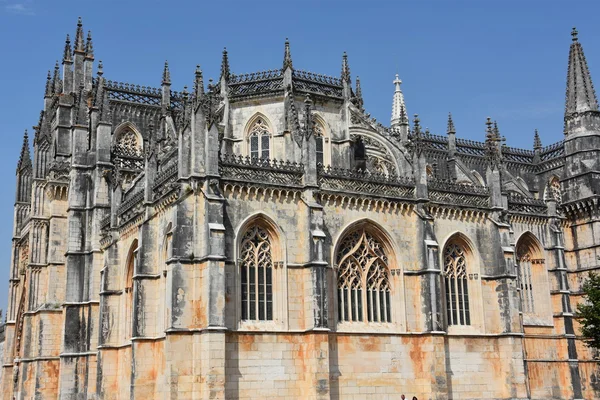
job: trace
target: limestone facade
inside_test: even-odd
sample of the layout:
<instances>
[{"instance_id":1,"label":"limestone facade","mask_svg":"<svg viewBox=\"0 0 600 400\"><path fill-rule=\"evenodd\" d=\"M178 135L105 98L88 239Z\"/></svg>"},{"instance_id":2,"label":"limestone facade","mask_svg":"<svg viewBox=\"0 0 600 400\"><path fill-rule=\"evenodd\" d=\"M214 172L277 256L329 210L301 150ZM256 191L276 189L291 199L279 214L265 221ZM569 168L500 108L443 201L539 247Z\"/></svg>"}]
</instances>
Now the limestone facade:
<instances>
[{"instance_id":1,"label":"limestone facade","mask_svg":"<svg viewBox=\"0 0 600 400\"><path fill-rule=\"evenodd\" d=\"M600 113L583 52L575 31L569 57L564 141L543 148L536 131L533 150L506 147L496 122L486 121L484 143L459 139L450 115L446 136L423 132L417 116L410 125L399 77L395 77L391 126L383 126L366 113L358 78L353 86L347 55L343 54L341 77L328 77L295 69L287 41L281 69L248 74L232 74L225 50L219 81L205 88L201 69L196 69L192 91L173 92L167 64L158 89L107 81L100 62L93 77L94 56L91 35L86 39L79 21L73 46L67 38L62 67L48 75L44 107L34 133L32 162L26 133L18 166L12 262L0 395L4 399L398 399L401 393L421 399L589 399L600 398L600 369L579 335L575 310L587 272L598 268L600 233L598 194L600 190Z\"/></svg>"}]
</instances>

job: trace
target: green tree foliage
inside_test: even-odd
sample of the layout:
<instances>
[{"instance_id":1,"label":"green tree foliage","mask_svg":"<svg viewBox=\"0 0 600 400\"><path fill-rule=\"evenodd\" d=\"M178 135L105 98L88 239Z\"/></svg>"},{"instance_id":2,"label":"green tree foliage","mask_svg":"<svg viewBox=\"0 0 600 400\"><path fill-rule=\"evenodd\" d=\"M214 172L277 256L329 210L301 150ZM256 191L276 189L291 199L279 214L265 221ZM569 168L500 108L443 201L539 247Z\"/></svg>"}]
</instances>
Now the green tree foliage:
<instances>
[{"instance_id":1,"label":"green tree foliage","mask_svg":"<svg viewBox=\"0 0 600 400\"><path fill-rule=\"evenodd\" d=\"M588 279L583 283L583 291L585 295L585 301L577 306L577 313L580 318L581 327L581 332L588 346L597 350L600 351L600 276L590 272Z\"/></svg>"}]
</instances>

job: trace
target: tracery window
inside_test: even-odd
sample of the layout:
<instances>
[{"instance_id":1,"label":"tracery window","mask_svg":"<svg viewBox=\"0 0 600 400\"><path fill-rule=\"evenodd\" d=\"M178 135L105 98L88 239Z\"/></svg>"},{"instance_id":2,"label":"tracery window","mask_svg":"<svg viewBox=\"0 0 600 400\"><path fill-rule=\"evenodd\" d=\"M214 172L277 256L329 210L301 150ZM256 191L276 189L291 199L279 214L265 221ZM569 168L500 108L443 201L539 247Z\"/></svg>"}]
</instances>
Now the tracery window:
<instances>
[{"instance_id":1,"label":"tracery window","mask_svg":"<svg viewBox=\"0 0 600 400\"><path fill-rule=\"evenodd\" d=\"M137 157L141 157L142 153L141 144L138 135L130 128L126 128L120 132L117 138L115 145L115 153L121 156Z\"/></svg>"},{"instance_id":2,"label":"tracery window","mask_svg":"<svg viewBox=\"0 0 600 400\"><path fill-rule=\"evenodd\" d=\"M324 165L324 128L318 123L314 123L314 131L316 146L316 151L317 165Z\"/></svg>"},{"instance_id":3,"label":"tracery window","mask_svg":"<svg viewBox=\"0 0 600 400\"><path fill-rule=\"evenodd\" d=\"M241 313L242 320L273 320L273 267L271 238L266 230L259 226L253 226L244 235L241 245L240 270L241 278Z\"/></svg>"},{"instance_id":4,"label":"tracery window","mask_svg":"<svg viewBox=\"0 0 600 400\"><path fill-rule=\"evenodd\" d=\"M267 159L270 158L270 131L267 124L263 118L257 118L249 130L249 149L250 157L254 159L259 158Z\"/></svg>"},{"instance_id":5,"label":"tracery window","mask_svg":"<svg viewBox=\"0 0 600 400\"><path fill-rule=\"evenodd\" d=\"M464 248L456 243L451 243L444 249L444 268L443 272L446 301L447 321L448 325L471 325L470 316L468 287L466 265L467 259Z\"/></svg>"},{"instance_id":6,"label":"tracery window","mask_svg":"<svg viewBox=\"0 0 600 400\"><path fill-rule=\"evenodd\" d=\"M372 235L363 228L350 233L342 240L336 258L338 271L338 321L391 322L391 294L389 276L388 258L381 243Z\"/></svg>"}]
</instances>

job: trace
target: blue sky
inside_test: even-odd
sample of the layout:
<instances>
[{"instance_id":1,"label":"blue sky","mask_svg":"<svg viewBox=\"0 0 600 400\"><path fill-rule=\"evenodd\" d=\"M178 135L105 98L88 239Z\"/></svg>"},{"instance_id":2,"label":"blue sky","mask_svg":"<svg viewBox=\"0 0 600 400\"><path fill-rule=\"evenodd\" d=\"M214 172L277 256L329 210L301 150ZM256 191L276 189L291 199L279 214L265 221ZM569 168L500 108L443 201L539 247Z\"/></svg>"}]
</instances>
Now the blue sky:
<instances>
[{"instance_id":1,"label":"blue sky","mask_svg":"<svg viewBox=\"0 0 600 400\"><path fill-rule=\"evenodd\" d=\"M370 1L344 0L320 1L165 1L96 1L0 0L0 72L3 93L0 97L0 113L3 144L0 148L0 165L5 172L0 177L5 196L0 198L0 308L6 308L13 214L15 170L24 130L36 124L42 104L46 73L62 55L66 33L74 35L77 17L83 17L84 30L92 30L96 60L103 60L105 78L143 85L160 86L163 61L169 60L174 90L191 85L196 64L200 64L207 78L218 78L222 48L227 47L233 74L281 67L285 37L290 38L294 67L339 77L342 52L347 50L353 79L360 75L366 110L384 124L389 124L394 74L400 73L409 114L419 113L422 127L429 127L433 133L443 134L446 128L447 112L452 111L459 137L483 140L486 116L495 119L509 146L531 148L534 128L539 130L544 146L560 140L562 135L566 72L571 28L576 25L594 78L600 79L600 26L598 22L600 3L591 1L525 0Z\"/></svg>"}]
</instances>

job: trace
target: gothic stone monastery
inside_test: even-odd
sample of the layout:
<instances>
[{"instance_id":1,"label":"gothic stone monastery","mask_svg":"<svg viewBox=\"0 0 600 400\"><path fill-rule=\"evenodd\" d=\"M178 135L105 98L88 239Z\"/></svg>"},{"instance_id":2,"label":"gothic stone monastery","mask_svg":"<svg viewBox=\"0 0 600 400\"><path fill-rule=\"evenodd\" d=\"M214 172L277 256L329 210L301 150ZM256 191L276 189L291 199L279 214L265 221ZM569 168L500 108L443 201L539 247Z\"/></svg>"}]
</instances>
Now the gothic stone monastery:
<instances>
[{"instance_id":1,"label":"gothic stone monastery","mask_svg":"<svg viewBox=\"0 0 600 400\"><path fill-rule=\"evenodd\" d=\"M67 36L62 62L48 75L43 108L33 136L33 160L26 132L18 165L7 320L0 392L1 399L399 399L401 393L426 399L600 399L600 369L579 335L575 307L582 299L581 285L590 270L600 269L600 111L583 51L574 29L569 53L563 141L544 147L536 131L532 150L506 147L496 122L482 119L482 142L459 139L451 115L445 136L424 132L416 116L409 121L400 81L396 76L390 127L378 123L365 111L358 77L353 83L347 56L343 55L340 77L323 76L295 68L287 40L280 69L234 75L224 50L219 81L205 85L200 67L195 72L192 90L173 91L167 63L158 89L105 79L101 61L96 65L90 33L86 40L80 20L72 44Z\"/></svg>"}]
</instances>

